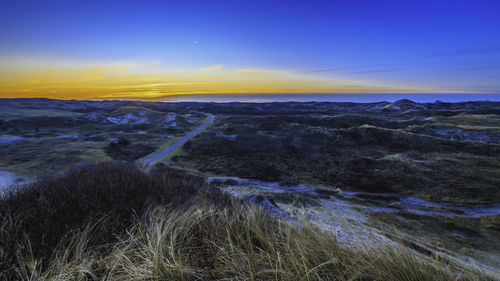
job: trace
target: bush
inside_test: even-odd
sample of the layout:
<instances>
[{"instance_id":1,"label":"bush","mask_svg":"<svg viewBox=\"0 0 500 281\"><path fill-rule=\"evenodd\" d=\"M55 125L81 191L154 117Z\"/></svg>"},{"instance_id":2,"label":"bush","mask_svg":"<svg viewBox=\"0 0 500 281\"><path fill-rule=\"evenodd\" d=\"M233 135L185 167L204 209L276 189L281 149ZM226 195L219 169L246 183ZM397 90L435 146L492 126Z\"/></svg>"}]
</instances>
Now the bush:
<instances>
[{"instance_id":1,"label":"bush","mask_svg":"<svg viewBox=\"0 0 500 281\"><path fill-rule=\"evenodd\" d=\"M130 144L130 141L128 139L124 138L120 138L117 142L118 146L119 145L125 146Z\"/></svg>"},{"instance_id":2,"label":"bush","mask_svg":"<svg viewBox=\"0 0 500 281\"><path fill-rule=\"evenodd\" d=\"M264 161L250 159L246 162L241 169L237 171L237 176L245 178L256 179L264 181L279 181L281 178L281 172L275 167L265 163Z\"/></svg>"},{"instance_id":3,"label":"bush","mask_svg":"<svg viewBox=\"0 0 500 281\"><path fill-rule=\"evenodd\" d=\"M115 160L120 160L129 161L136 160L145 156L155 151L155 149L153 146L145 144L132 144L128 139L122 138L115 142L111 142L105 149L106 154Z\"/></svg>"},{"instance_id":4,"label":"bush","mask_svg":"<svg viewBox=\"0 0 500 281\"><path fill-rule=\"evenodd\" d=\"M189 140L185 142L183 146L184 149L189 150L192 148L192 142L193 141Z\"/></svg>"},{"instance_id":5,"label":"bush","mask_svg":"<svg viewBox=\"0 0 500 281\"><path fill-rule=\"evenodd\" d=\"M203 192L203 178L188 175L171 169L165 168L146 173L133 164L119 163L105 163L96 165L74 168L62 176L48 177L14 191L0 199L0 219L3 223L0 230L0 272L9 272L11 266L15 263L20 250L31 249L34 258L49 258L61 239L73 232L78 232L90 224L101 221L89 243L90 246L104 244L114 241L117 235L123 233L136 217L142 217L148 209L159 205L175 207L183 204L199 192ZM217 190L213 190L205 197L225 201Z\"/></svg>"}]
</instances>

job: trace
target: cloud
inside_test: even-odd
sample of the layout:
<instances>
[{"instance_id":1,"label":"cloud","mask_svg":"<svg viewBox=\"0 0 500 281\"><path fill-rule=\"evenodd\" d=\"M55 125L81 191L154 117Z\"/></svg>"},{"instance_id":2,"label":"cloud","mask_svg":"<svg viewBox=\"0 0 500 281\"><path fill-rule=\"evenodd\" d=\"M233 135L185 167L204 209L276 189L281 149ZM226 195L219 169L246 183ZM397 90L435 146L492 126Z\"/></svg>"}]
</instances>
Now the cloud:
<instances>
[{"instance_id":1,"label":"cloud","mask_svg":"<svg viewBox=\"0 0 500 281\"><path fill-rule=\"evenodd\" d=\"M206 72L207 71L214 71L219 70L223 68L223 64L219 64L211 66L210 66L198 69L200 71Z\"/></svg>"},{"instance_id":2,"label":"cloud","mask_svg":"<svg viewBox=\"0 0 500 281\"><path fill-rule=\"evenodd\" d=\"M321 69L317 69L305 71L306 72L316 73L317 72L331 72L347 70L363 69L370 68L374 68L384 66L397 66L404 65L404 63L387 63L383 64L372 64L366 65L348 66L338 67Z\"/></svg>"},{"instance_id":3,"label":"cloud","mask_svg":"<svg viewBox=\"0 0 500 281\"><path fill-rule=\"evenodd\" d=\"M200 42L196 40L191 43L194 45L196 45L200 43Z\"/></svg>"},{"instance_id":4,"label":"cloud","mask_svg":"<svg viewBox=\"0 0 500 281\"><path fill-rule=\"evenodd\" d=\"M364 74L375 73L392 72L398 71L401 69L382 69L378 70L370 70L364 71L352 72L349 74Z\"/></svg>"}]
</instances>

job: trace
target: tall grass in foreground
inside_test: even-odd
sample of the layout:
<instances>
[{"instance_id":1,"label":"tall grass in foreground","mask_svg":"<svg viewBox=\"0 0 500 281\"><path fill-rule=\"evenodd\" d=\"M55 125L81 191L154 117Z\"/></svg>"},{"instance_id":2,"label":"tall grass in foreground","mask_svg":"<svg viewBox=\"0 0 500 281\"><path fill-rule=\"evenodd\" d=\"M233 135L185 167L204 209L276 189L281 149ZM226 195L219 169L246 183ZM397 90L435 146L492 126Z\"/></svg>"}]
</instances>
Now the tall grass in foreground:
<instances>
[{"instance_id":1,"label":"tall grass in foreground","mask_svg":"<svg viewBox=\"0 0 500 281\"><path fill-rule=\"evenodd\" d=\"M47 280L366 280L439 280L494 280L481 272L444 263L440 260L418 255L406 248L383 245L367 245L354 249L338 244L334 235L320 230L304 222L299 227L271 217L261 209L231 200L214 190L200 188L195 192L172 194L154 204L142 206L126 215L118 215L100 205L106 212L100 217L91 216L58 237L62 241L52 247L50 253L37 251L39 241L12 232L24 230L15 228L32 219L24 213L18 214L11 209L1 208L4 221L0 228L1 238L8 238L14 249L6 248L7 242L0 240L1 269L5 272L0 279ZM130 175L140 178L141 173L148 177L157 175L144 173L133 167L101 166L96 171L94 167L86 168L95 172L106 167L108 173L119 172L129 186L127 192L133 192ZM168 183L168 177L183 178L179 173L168 172L164 180L159 176L158 181ZM186 175L185 183L195 183L193 179ZM118 188L114 183L100 188ZM8 205L8 201L1 201L0 207ZM15 254L15 257L7 257L5 253ZM170 185L180 181L170 179ZM92 199L107 201L99 196ZM34 189L39 193L44 194L42 190ZM164 187L164 192L171 189Z\"/></svg>"}]
</instances>

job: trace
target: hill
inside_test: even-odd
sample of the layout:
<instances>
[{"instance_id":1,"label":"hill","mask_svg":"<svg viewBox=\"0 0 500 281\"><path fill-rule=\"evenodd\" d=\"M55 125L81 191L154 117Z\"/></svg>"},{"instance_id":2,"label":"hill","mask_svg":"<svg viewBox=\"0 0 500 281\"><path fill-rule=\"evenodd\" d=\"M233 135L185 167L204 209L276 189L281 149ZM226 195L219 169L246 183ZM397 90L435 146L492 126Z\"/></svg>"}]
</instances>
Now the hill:
<instances>
[{"instance_id":1,"label":"hill","mask_svg":"<svg viewBox=\"0 0 500 281\"><path fill-rule=\"evenodd\" d=\"M322 231L305 223L295 225L270 216L263 210L231 198L217 190L206 186L202 178L161 166L149 171L131 164L105 163L75 168L63 175L43 178L17 191L12 191L0 199L0 280L243 280L494 280L485 274L470 268L459 266L444 257L420 255L399 242L360 245L354 249L338 244L334 233Z\"/></svg>"}]
</instances>

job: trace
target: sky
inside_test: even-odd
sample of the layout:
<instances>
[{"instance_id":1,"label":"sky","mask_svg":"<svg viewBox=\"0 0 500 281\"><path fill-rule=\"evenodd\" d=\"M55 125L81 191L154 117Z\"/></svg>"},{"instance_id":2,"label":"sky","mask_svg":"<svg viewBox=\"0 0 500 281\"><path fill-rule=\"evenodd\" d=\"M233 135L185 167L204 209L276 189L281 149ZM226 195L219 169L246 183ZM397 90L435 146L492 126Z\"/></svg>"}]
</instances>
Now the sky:
<instances>
[{"instance_id":1,"label":"sky","mask_svg":"<svg viewBox=\"0 0 500 281\"><path fill-rule=\"evenodd\" d=\"M126 1L71 1L0 0L0 97L41 97L74 99L151 98L188 94L289 93L393 93L500 93L500 1L469 0L375 1L354 0L306 1L241 0L223 1Z\"/></svg>"}]
</instances>

